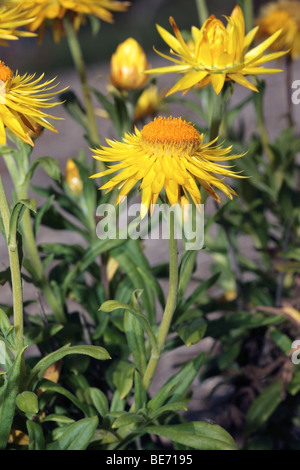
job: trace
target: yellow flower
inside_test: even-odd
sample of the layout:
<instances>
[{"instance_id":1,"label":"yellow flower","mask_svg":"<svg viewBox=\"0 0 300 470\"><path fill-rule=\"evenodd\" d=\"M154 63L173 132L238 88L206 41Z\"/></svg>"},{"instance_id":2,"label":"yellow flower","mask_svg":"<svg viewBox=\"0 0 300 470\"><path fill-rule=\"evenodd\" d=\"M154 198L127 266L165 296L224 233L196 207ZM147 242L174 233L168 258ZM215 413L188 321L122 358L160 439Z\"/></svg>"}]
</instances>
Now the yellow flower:
<instances>
[{"instance_id":1,"label":"yellow flower","mask_svg":"<svg viewBox=\"0 0 300 470\"><path fill-rule=\"evenodd\" d=\"M59 42L63 30L62 19L68 14L73 20L74 29L78 30L81 24L84 23L86 15L93 15L106 22L113 23L113 18L112 11L118 12L125 11L130 6L130 2L113 0L17 0L21 3L23 10L27 10L29 14L36 19L29 25L29 30L34 31L39 30L39 36L42 37L44 31L47 23L51 21L55 41Z\"/></svg>"},{"instance_id":2,"label":"yellow flower","mask_svg":"<svg viewBox=\"0 0 300 470\"><path fill-rule=\"evenodd\" d=\"M100 188L109 192L115 188L120 189L117 203L122 201L139 181L142 193L141 206L141 218L146 215L150 205L155 205L159 195L164 188L167 197L171 205L184 202L181 197L190 198L196 205L201 203L201 195L197 182L219 203L220 199L213 186L224 192L231 199L235 191L224 182L224 177L241 177L227 167L213 162L235 159L243 155L228 156L231 147L224 149L219 145L213 146L217 139L208 143L203 143L204 135L199 133L192 124L179 118L167 117L158 117L143 127L141 131L136 128L134 134L125 134L122 142L107 140L109 147L103 147L94 150L94 158L104 162L121 162L114 165L109 165L109 169L94 175L92 177L100 177L119 172ZM216 173L223 177L218 178Z\"/></svg>"},{"instance_id":3,"label":"yellow flower","mask_svg":"<svg viewBox=\"0 0 300 470\"><path fill-rule=\"evenodd\" d=\"M53 131L57 132L55 128L48 122L46 118L58 119L42 111L41 108L50 108L55 106L60 103L53 103L49 102L49 98L62 91L51 91L58 85L52 85L55 79L49 80L43 83L41 81L44 75L37 78L33 75L29 75L25 74L21 76L18 74L14 75L10 68L0 61L0 145L6 144L6 136L5 127L11 130L14 134L25 142L33 146L33 142L30 133L36 131L38 125Z\"/></svg>"},{"instance_id":4,"label":"yellow flower","mask_svg":"<svg viewBox=\"0 0 300 470\"><path fill-rule=\"evenodd\" d=\"M17 29L28 24L34 20L28 17L27 13L21 10L20 6L12 7L9 3L5 3L4 5L0 7L0 45L8 45L7 40L15 40L19 37L25 37L36 36L33 33Z\"/></svg>"},{"instance_id":5,"label":"yellow flower","mask_svg":"<svg viewBox=\"0 0 300 470\"><path fill-rule=\"evenodd\" d=\"M78 168L74 161L72 159L68 159L66 165L65 179L67 184L71 191L72 192L77 195L81 195L83 190L83 185Z\"/></svg>"},{"instance_id":6,"label":"yellow flower","mask_svg":"<svg viewBox=\"0 0 300 470\"><path fill-rule=\"evenodd\" d=\"M264 51L279 37L281 30L277 31L270 37L259 45L250 50L250 46L259 27L254 28L246 36L243 12L237 5L229 18L227 17L227 27L213 15L209 17L200 29L194 26L190 29L194 45L186 44L172 16L170 21L175 37L162 27L157 26L158 32L171 49L171 56L158 52L163 57L175 63L175 65L152 69L147 72L160 74L177 72L185 75L170 90L167 95L180 91L186 92L197 84L203 87L212 82L215 91L218 95L223 87L226 80L232 80L253 91L257 91L256 87L244 76L248 75L269 74L280 72L281 70L261 67L261 65L285 54L287 52L279 52L264 55Z\"/></svg>"},{"instance_id":7,"label":"yellow flower","mask_svg":"<svg viewBox=\"0 0 300 470\"><path fill-rule=\"evenodd\" d=\"M140 88L145 84L147 77L144 72L147 67L147 59L143 49L136 40L132 38L129 38L117 46L116 52L112 55L110 64L111 72L110 80L115 87L125 90L134 90Z\"/></svg>"},{"instance_id":8,"label":"yellow flower","mask_svg":"<svg viewBox=\"0 0 300 470\"><path fill-rule=\"evenodd\" d=\"M134 120L136 121L146 117L154 114L157 110L163 98L164 94L159 92L157 85L152 84L142 92L137 101L134 114Z\"/></svg>"},{"instance_id":9,"label":"yellow flower","mask_svg":"<svg viewBox=\"0 0 300 470\"><path fill-rule=\"evenodd\" d=\"M266 5L261 11L260 17L258 18L257 23L260 29L258 34L261 38L272 34L281 27L282 29L282 33L276 41L271 46L272 49L277 51L286 46L290 51L290 57L294 60L300 56L300 5L298 1L290 1L282 0L277 3L273 2Z\"/></svg>"}]
</instances>

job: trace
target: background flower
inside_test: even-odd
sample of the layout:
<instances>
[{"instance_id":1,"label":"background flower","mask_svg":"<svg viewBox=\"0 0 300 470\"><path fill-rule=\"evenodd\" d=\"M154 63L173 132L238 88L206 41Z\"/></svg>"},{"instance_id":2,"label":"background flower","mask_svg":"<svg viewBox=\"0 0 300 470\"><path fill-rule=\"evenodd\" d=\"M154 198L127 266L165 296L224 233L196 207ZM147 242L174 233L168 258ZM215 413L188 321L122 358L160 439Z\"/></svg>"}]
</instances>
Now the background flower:
<instances>
[{"instance_id":1,"label":"background flower","mask_svg":"<svg viewBox=\"0 0 300 470\"><path fill-rule=\"evenodd\" d=\"M107 0L17 0L22 6L23 10L27 10L29 15L36 19L30 24L29 29L33 31L39 30L39 37L41 38L48 22L51 22L55 41L59 42L63 29L62 20L68 13L72 18L74 27L77 31L80 26L85 20L86 15L93 15L106 22L113 23L113 17L112 12L125 11L130 6L130 2L125 1Z\"/></svg>"},{"instance_id":2,"label":"background flower","mask_svg":"<svg viewBox=\"0 0 300 470\"><path fill-rule=\"evenodd\" d=\"M28 17L28 13L21 10L21 7L19 6L12 7L7 4L2 5L4 6L0 6L0 45L8 45L7 40L15 40L19 37L28 37L36 35L27 31L23 31L18 28L27 25L33 21L33 19Z\"/></svg>"},{"instance_id":3,"label":"background flower","mask_svg":"<svg viewBox=\"0 0 300 470\"><path fill-rule=\"evenodd\" d=\"M51 91L58 85L53 85L55 78L42 83L43 75L36 79L34 75L29 75L25 74L21 76L18 73L14 75L10 68L0 61L0 83L2 82L0 113L0 145L6 144L6 127L11 130L14 134L27 143L34 146L30 133L36 132L37 124L52 131L57 132L55 128L48 122L47 118L59 119L44 112L41 108L49 109L60 103L55 103L48 101L51 97L61 92L63 90L55 91Z\"/></svg>"},{"instance_id":4,"label":"background flower","mask_svg":"<svg viewBox=\"0 0 300 470\"><path fill-rule=\"evenodd\" d=\"M285 47L289 49L290 57L294 60L300 56L300 5L298 1L291 1L281 0L278 2L273 2L268 4L262 8L260 16L257 20L257 23L259 27L258 36L262 38L270 35L280 28L282 28L282 33L276 41L270 46L273 50L277 51Z\"/></svg>"},{"instance_id":5,"label":"background flower","mask_svg":"<svg viewBox=\"0 0 300 470\"><path fill-rule=\"evenodd\" d=\"M287 52L280 52L264 55L264 51L280 36L280 29L259 45L250 50L250 46L257 32L258 27L254 28L246 36L243 12L237 5L232 12L231 16L227 18L227 27L212 14L199 30L195 25L190 29L194 44L191 48L191 43L187 44L184 40L172 16L170 21L175 37L162 27L157 26L159 34L170 47L171 57L159 52L158 53L163 57L175 63L175 65L151 69L149 73L161 74L177 72L185 75L169 91L167 95L180 91L186 92L195 85L205 86L211 82L215 91L218 95L223 87L226 80L232 80L253 91L257 91L256 87L244 76L248 75L269 74L280 72L280 69L265 68L260 66L283 55Z\"/></svg>"}]
</instances>

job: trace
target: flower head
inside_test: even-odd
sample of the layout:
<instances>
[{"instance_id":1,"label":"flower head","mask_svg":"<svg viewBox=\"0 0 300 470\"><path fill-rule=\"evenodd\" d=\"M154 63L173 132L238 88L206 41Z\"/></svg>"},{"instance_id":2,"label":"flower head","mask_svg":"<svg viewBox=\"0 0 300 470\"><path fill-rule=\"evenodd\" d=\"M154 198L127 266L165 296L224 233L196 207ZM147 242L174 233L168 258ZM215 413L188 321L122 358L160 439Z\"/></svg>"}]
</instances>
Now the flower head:
<instances>
[{"instance_id":1,"label":"flower head","mask_svg":"<svg viewBox=\"0 0 300 470\"><path fill-rule=\"evenodd\" d=\"M23 26L27 25L33 21L33 18L29 18L27 13L21 10L20 6L12 6L9 2L5 2L3 6L0 7L0 45L8 45L7 40L15 40L19 37L28 37L36 35L27 31L20 30L19 28Z\"/></svg>"},{"instance_id":2,"label":"flower head","mask_svg":"<svg viewBox=\"0 0 300 470\"><path fill-rule=\"evenodd\" d=\"M107 140L109 147L103 147L94 150L94 158L104 162L121 162L114 165L110 165L108 169L91 177L100 177L116 173L111 179L100 188L109 192L115 188L120 189L118 203L123 200L139 181L139 187L142 192L141 209L141 218L146 215L150 205L153 207L164 188L167 197L171 205L182 202L182 197L191 198L196 205L201 203L201 195L197 182L217 201L221 201L213 186L224 192L230 199L236 194L234 190L224 182L224 177L241 177L226 166L214 163L214 161L232 160L242 155L228 155L232 147L224 149L219 145L213 145L217 140L204 144L204 135L199 133L192 124L179 118L167 117L158 117L143 127L141 131L136 128L134 134L126 134L122 142ZM222 175L220 179L215 173Z\"/></svg>"},{"instance_id":3,"label":"flower head","mask_svg":"<svg viewBox=\"0 0 300 470\"><path fill-rule=\"evenodd\" d=\"M136 40L132 38L129 38L117 46L116 52L112 55L110 64L111 72L110 80L115 87L125 90L134 90L142 87L145 83L147 79L147 75L144 73L147 67L147 59L143 49Z\"/></svg>"},{"instance_id":4,"label":"flower head","mask_svg":"<svg viewBox=\"0 0 300 470\"><path fill-rule=\"evenodd\" d=\"M245 75L252 75L276 73L282 71L278 69L266 68L260 66L287 53L279 52L264 55L264 51L280 36L280 29L259 45L250 50L250 46L259 27L254 28L246 36L243 13L239 6L236 6L230 17L227 17L227 27L213 15L206 20L201 29L193 26L191 30L192 42L186 43L183 38L172 16L170 21L175 37L162 27L157 26L158 32L171 49L170 52L171 56L158 52L163 57L172 61L176 65L152 69L147 72L160 74L177 72L185 75L169 91L167 95L180 91L186 92L197 84L203 87L212 82L215 91L218 95L223 87L226 80L232 80L253 91L257 91L256 87L247 79Z\"/></svg>"},{"instance_id":5,"label":"flower head","mask_svg":"<svg viewBox=\"0 0 300 470\"><path fill-rule=\"evenodd\" d=\"M278 51L284 47L286 47L290 50L289 54L293 60L300 56L300 5L298 1L279 0L280 1L267 4L262 8L260 16L257 21L259 28L258 36L262 38L270 35L280 28L282 28L282 33L276 41L270 46L274 51Z\"/></svg>"},{"instance_id":6,"label":"flower head","mask_svg":"<svg viewBox=\"0 0 300 470\"><path fill-rule=\"evenodd\" d=\"M39 36L42 37L46 25L50 22L52 25L55 42L59 42L63 29L62 19L68 14L73 20L74 29L78 30L81 24L84 23L86 15L93 15L106 22L113 23L113 17L112 12L117 12L126 11L131 2L112 0L16 0L22 5L22 9L27 11L30 16L35 18L28 28L32 31L39 30Z\"/></svg>"},{"instance_id":7,"label":"flower head","mask_svg":"<svg viewBox=\"0 0 300 470\"><path fill-rule=\"evenodd\" d=\"M5 128L10 129L14 134L25 142L33 146L34 145L31 137L32 133L36 133L36 130L39 125L52 131L57 132L55 128L46 120L49 118L58 119L42 111L41 108L50 108L55 106L60 103L49 102L50 98L61 91L52 91L57 85L52 85L55 78L42 83L43 75L38 78L33 78L36 76L24 74L22 77L18 74L14 75L10 68L0 61L0 145L6 144L6 133Z\"/></svg>"}]
</instances>

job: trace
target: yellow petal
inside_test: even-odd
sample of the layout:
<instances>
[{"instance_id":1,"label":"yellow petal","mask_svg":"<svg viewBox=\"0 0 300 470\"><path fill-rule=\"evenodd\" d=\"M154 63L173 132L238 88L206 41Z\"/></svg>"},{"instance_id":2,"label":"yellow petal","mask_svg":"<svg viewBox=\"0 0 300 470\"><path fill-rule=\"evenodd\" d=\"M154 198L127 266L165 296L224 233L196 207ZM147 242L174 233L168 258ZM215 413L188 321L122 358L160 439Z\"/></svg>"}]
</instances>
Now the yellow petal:
<instances>
[{"instance_id":1,"label":"yellow petal","mask_svg":"<svg viewBox=\"0 0 300 470\"><path fill-rule=\"evenodd\" d=\"M233 74L228 74L228 77L241 85L253 91L254 91L258 92L257 88L248 80L241 74L237 73Z\"/></svg>"},{"instance_id":2,"label":"yellow petal","mask_svg":"<svg viewBox=\"0 0 300 470\"><path fill-rule=\"evenodd\" d=\"M211 82L213 86L216 93L217 94L219 94L221 91L224 85L226 77L226 74L224 73L221 73L217 74L211 74Z\"/></svg>"},{"instance_id":3,"label":"yellow petal","mask_svg":"<svg viewBox=\"0 0 300 470\"><path fill-rule=\"evenodd\" d=\"M193 70L189 72L182 78L170 89L166 95L167 96L168 96L178 91L192 88L195 85L200 82L201 82L201 80L207 76L208 72L206 71L197 71Z\"/></svg>"}]
</instances>

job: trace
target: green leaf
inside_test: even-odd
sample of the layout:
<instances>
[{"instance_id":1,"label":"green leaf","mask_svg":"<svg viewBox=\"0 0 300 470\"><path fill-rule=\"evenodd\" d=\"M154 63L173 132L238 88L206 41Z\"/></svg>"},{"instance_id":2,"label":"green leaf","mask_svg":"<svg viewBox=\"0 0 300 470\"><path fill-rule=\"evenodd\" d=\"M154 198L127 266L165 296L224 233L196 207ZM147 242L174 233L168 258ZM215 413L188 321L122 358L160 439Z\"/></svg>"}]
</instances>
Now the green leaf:
<instances>
[{"instance_id":1,"label":"green leaf","mask_svg":"<svg viewBox=\"0 0 300 470\"><path fill-rule=\"evenodd\" d=\"M280 380L275 383L271 385L262 392L252 403L248 411L246 418L245 430L245 434L248 435L260 429L267 421L276 409L282 400L282 381Z\"/></svg>"},{"instance_id":2,"label":"green leaf","mask_svg":"<svg viewBox=\"0 0 300 470\"><path fill-rule=\"evenodd\" d=\"M291 381L288 386L288 392L293 396L295 396L300 390L300 372L299 370L295 372Z\"/></svg>"},{"instance_id":3,"label":"green leaf","mask_svg":"<svg viewBox=\"0 0 300 470\"><path fill-rule=\"evenodd\" d=\"M114 249L111 254L115 260L119 263L120 268L124 270L131 281L134 289L139 290L143 290L143 295L141 299L144 308L148 317L150 324L154 324L156 311L155 302L152 289L148 281L145 280L145 276L152 277L152 274L147 259L143 253L138 240L128 240L125 246L127 248L122 247ZM144 271L144 275L140 274L142 269Z\"/></svg>"},{"instance_id":4,"label":"green leaf","mask_svg":"<svg viewBox=\"0 0 300 470\"><path fill-rule=\"evenodd\" d=\"M187 407L186 403L180 402L175 402L177 403L170 404L163 406L151 413L150 412L149 418L152 420L154 420L161 416L163 414L167 412L174 412L183 411L181 410L187 411Z\"/></svg>"},{"instance_id":5,"label":"green leaf","mask_svg":"<svg viewBox=\"0 0 300 470\"><path fill-rule=\"evenodd\" d=\"M178 294L179 298L183 297L183 296L188 285L190 281L193 271L195 267L195 263L198 252L197 250L189 250L184 252L181 262L180 267L179 275Z\"/></svg>"},{"instance_id":6,"label":"green leaf","mask_svg":"<svg viewBox=\"0 0 300 470\"><path fill-rule=\"evenodd\" d=\"M148 402L147 407L150 410L154 411L156 410L166 403L168 404L173 403L180 400L191 384L199 372L200 368L203 364L205 356L202 352L198 357L184 365L181 370L168 380L154 397Z\"/></svg>"},{"instance_id":7,"label":"green leaf","mask_svg":"<svg viewBox=\"0 0 300 470\"><path fill-rule=\"evenodd\" d=\"M38 399L35 393L29 391L25 391L17 395L16 400L16 404L19 409L20 410L25 413L34 414L38 413L39 410Z\"/></svg>"},{"instance_id":8,"label":"green leaf","mask_svg":"<svg viewBox=\"0 0 300 470\"><path fill-rule=\"evenodd\" d=\"M164 294L160 284L159 283L149 270L145 271L147 270L137 267L138 272L141 274L145 281L156 295L163 309L164 309L165 305L165 303Z\"/></svg>"},{"instance_id":9,"label":"green leaf","mask_svg":"<svg viewBox=\"0 0 300 470\"><path fill-rule=\"evenodd\" d=\"M207 323L204 318L198 318L180 325L176 329L178 334L187 347L191 346L198 343L203 337L206 331Z\"/></svg>"},{"instance_id":10,"label":"green leaf","mask_svg":"<svg viewBox=\"0 0 300 470\"><path fill-rule=\"evenodd\" d=\"M33 421L29 420L27 420L26 424L28 432L29 438L29 449L27 450L44 450L45 448L45 440L43 434L43 432L41 426L37 423Z\"/></svg>"},{"instance_id":11,"label":"green leaf","mask_svg":"<svg viewBox=\"0 0 300 470\"><path fill-rule=\"evenodd\" d=\"M129 305L122 303L118 301L110 300L112 301L107 301L102 304L99 310L106 312L110 312L117 309L124 309L132 314L139 320L141 324L148 336L151 343L152 349L157 352L158 351L158 347L156 338L147 318L140 312Z\"/></svg>"},{"instance_id":12,"label":"green leaf","mask_svg":"<svg viewBox=\"0 0 300 470\"><path fill-rule=\"evenodd\" d=\"M134 395L135 411L137 411L143 408L145 408L146 405L147 395L145 388L143 384L142 378L139 372L135 370L134 377Z\"/></svg>"},{"instance_id":13,"label":"green leaf","mask_svg":"<svg viewBox=\"0 0 300 470\"><path fill-rule=\"evenodd\" d=\"M48 368L54 363L66 356L72 354L82 354L87 355L94 358L98 360L106 360L111 358L107 351L104 348L97 346L84 345L74 346L67 345L48 355L42 359L35 365L30 374L29 379L29 385L31 385L36 379L40 379Z\"/></svg>"},{"instance_id":14,"label":"green leaf","mask_svg":"<svg viewBox=\"0 0 300 470\"><path fill-rule=\"evenodd\" d=\"M155 434L166 438L178 443L200 450L236 450L236 446L234 441L230 435L224 429L217 425L204 422L191 422L191 423L168 426L167 425L157 426L149 426L144 429L151 434Z\"/></svg>"},{"instance_id":15,"label":"green leaf","mask_svg":"<svg viewBox=\"0 0 300 470\"><path fill-rule=\"evenodd\" d=\"M109 409L108 406L108 402L107 398L104 393L100 390L96 388L89 388L89 394L93 404L99 414L102 418L107 414Z\"/></svg>"},{"instance_id":16,"label":"green leaf","mask_svg":"<svg viewBox=\"0 0 300 470\"><path fill-rule=\"evenodd\" d=\"M194 291L186 300L182 299L181 303L180 301L176 309L175 316L174 318L178 318L179 314L182 313L186 312L191 307L195 304L195 303L201 296L204 292L215 284L218 279L220 275L220 273L216 273L211 277L200 284Z\"/></svg>"},{"instance_id":17,"label":"green leaf","mask_svg":"<svg viewBox=\"0 0 300 470\"><path fill-rule=\"evenodd\" d=\"M19 383L21 367L21 364L23 360L23 355L26 348L23 348L18 354L12 366L7 374L6 380L4 384L0 389L0 424L1 422L0 431L0 449L4 449L6 446L10 431L14 415L15 409L16 398L19 390Z\"/></svg>"},{"instance_id":18,"label":"green leaf","mask_svg":"<svg viewBox=\"0 0 300 470\"><path fill-rule=\"evenodd\" d=\"M11 329L12 325L11 325L7 316L5 312L0 308L0 330L4 336L5 338Z\"/></svg>"},{"instance_id":19,"label":"green leaf","mask_svg":"<svg viewBox=\"0 0 300 470\"><path fill-rule=\"evenodd\" d=\"M133 414L135 413L124 412L120 417L116 419L112 425L112 428L115 429L125 426L127 427L132 425L135 424L139 424L145 420L139 415Z\"/></svg>"},{"instance_id":20,"label":"green leaf","mask_svg":"<svg viewBox=\"0 0 300 470\"><path fill-rule=\"evenodd\" d=\"M55 422L65 424L70 424L74 422L74 419L72 419L66 416L62 415L55 414L52 414L48 415L44 418L40 420L43 422Z\"/></svg>"},{"instance_id":21,"label":"green leaf","mask_svg":"<svg viewBox=\"0 0 300 470\"><path fill-rule=\"evenodd\" d=\"M72 91L68 91L61 94L60 97L63 102L63 104L70 116L88 133L89 128L87 119L84 108L82 106L78 98L74 92Z\"/></svg>"},{"instance_id":22,"label":"green leaf","mask_svg":"<svg viewBox=\"0 0 300 470\"><path fill-rule=\"evenodd\" d=\"M24 184L29 184L30 181L33 175L38 167L41 166L48 175L52 178L57 181L60 181L61 176L60 169L58 161L54 158L53 157L45 156L46 157L42 157L34 159L28 172L26 176Z\"/></svg>"},{"instance_id":23,"label":"green leaf","mask_svg":"<svg viewBox=\"0 0 300 470\"><path fill-rule=\"evenodd\" d=\"M135 368L133 364L123 361L118 362L118 368L113 374L113 382L116 387L119 391L121 400L127 396L131 389L133 384L133 376Z\"/></svg>"},{"instance_id":24,"label":"green leaf","mask_svg":"<svg viewBox=\"0 0 300 470\"><path fill-rule=\"evenodd\" d=\"M37 344L48 339L53 336L61 330L65 326L58 324L50 324L40 327L32 327L34 326L26 327L24 329L24 344L27 345Z\"/></svg>"},{"instance_id":25,"label":"green leaf","mask_svg":"<svg viewBox=\"0 0 300 470\"><path fill-rule=\"evenodd\" d=\"M11 213L9 224L9 228L8 245L11 243L12 236L15 238L18 227L18 225L26 209L33 210L31 211L36 212L36 203L35 199L20 199L14 206Z\"/></svg>"},{"instance_id":26,"label":"green leaf","mask_svg":"<svg viewBox=\"0 0 300 470\"><path fill-rule=\"evenodd\" d=\"M90 442L93 438L98 424L98 419L99 418L95 417L88 418L82 419L73 424L71 424L67 427L56 441L47 445L46 450L85 450L88 446Z\"/></svg>"},{"instance_id":27,"label":"green leaf","mask_svg":"<svg viewBox=\"0 0 300 470\"><path fill-rule=\"evenodd\" d=\"M45 215L48 211L52 205L53 201L55 197L54 195L50 195L52 196L48 197L44 204L41 206L37 212L34 222L34 232L35 236L37 235L39 228L42 222L42 220Z\"/></svg>"},{"instance_id":28,"label":"green leaf","mask_svg":"<svg viewBox=\"0 0 300 470\"><path fill-rule=\"evenodd\" d=\"M95 36L97 35L100 30L101 26L101 22L98 17L97 17L93 15L87 15L88 18L90 22L92 31L92 35Z\"/></svg>"},{"instance_id":29,"label":"green leaf","mask_svg":"<svg viewBox=\"0 0 300 470\"><path fill-rule=\"evenodd\" d=\"M40 382L39 386L39 390L43 390L50 391L61 394L71 401L74 405L84 413L84 415L88 416L89 414L88 406L84 403L83 403L74 395L69 391L60 385L46 379L44 379Z\"/></svg>"},{"instance_id":30,"label":"green leaf","mask_svg":"<svg viewBox=\"0 0 300 470\"><path fill-rule=\"evenodd\" d=\"M2 286L6 284L6 282L10 282L11 280L11 274L10 267L9 267L4 270L0 272L0 285Z\"/></svg>"},{"instance_id":31,"label":"green leaf","mask_svg":"<svg viewBox=\"0 0 300 470\"><path fill-rule=\"evenodd\" d=\"M117 246L123 245L126 240L111 240L109 239L105 240L101 240L97 239L96 241L92 242L80 260L74 266L69 272L64 281L62 287L65 292L70 285L79 274L86 271L89 266L94 262L97 257L103 253L107 253L108 252Z\"/></svg>"},{"instance_id":32,"label":"green leaf","mask_svg":"<svg viewBox=\"0 0 300 470\"><path fill-rule=\"evenodd\" d=\"M272 339L279 348L287 355L289 354L292 348L292 341L287 335L276 329L275 329L270 332L270 335Z\"/></svg>"},{"instance_id":33,"label":"green leaf","mask_svg":"<svg viewBox=\"0 0 300 470\"><path fill-rule=\"evenodd\" d=\"M126 335L127 341L131 354L132 353L136 367L143 376L146 369L146 357L145 342L144 331L139 319L138 319L128 311L126 310L124 314L124 331Z\"/></svg>"}]
</instances>

